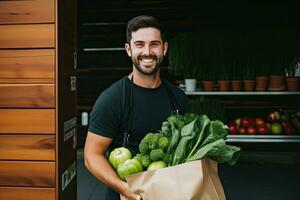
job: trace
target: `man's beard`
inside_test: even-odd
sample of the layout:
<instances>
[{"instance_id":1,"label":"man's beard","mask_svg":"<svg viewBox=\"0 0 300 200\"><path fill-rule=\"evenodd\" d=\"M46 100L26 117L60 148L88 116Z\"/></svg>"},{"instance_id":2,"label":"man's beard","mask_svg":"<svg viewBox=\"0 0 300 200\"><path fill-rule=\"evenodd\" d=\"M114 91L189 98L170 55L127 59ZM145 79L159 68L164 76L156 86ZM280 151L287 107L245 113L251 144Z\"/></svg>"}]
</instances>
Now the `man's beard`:
<instances>
[{"instance_id":1,"label":"man's beard","mask_svg":"<svg viewBox=\"0 0 300 200\"><path fill-rule=\"evenodd\" d=\"M134 66L141 74L146 75L153 75L158 73L156 72L158 72L160 68L160 64L162 63L162 59L159 60L157 56L152 54L148 56L146 56L142 55L137 57L138 58L133 58L132 56L132 61ZM155 60L155 64L154 68L150 71L145 70L141 67L140 60L144 58L150 58L154 60Z\"/></svg>"}]
</instances>

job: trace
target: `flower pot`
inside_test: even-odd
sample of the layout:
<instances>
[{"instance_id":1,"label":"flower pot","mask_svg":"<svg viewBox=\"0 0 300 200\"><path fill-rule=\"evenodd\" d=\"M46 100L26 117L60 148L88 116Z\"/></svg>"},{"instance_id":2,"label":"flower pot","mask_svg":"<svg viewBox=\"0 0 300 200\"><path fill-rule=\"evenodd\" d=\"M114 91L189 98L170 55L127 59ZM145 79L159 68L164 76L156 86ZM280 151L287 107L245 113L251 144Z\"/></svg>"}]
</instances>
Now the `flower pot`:
<instances>
[{"instance_id":1,"label":"flower pot","mask_svg":"<svg viewBox=\"0 0 300 200\"><path fill-rule=\"evenodd\" d=\"M245 80L243 81L244 85L244 90L247 91L253 91L254 89L255 84L255 80Z\"/></svg>"},{"instance_id":2,"label":"flower pot","mask_svg":"<svg viewBox=\"0 0 300 200\"><path fill-rule=\"evenodd\" d=\"M214 83L214 81L203 81L204 91L213 91Z\"/></svg>"},{"instance_id":3,"label":"flower pot","mask_svg":"<svg viewBox=\"0 0 300 200\"><path fill-rule=\"evenodd\" d=\"M242 82L241 80L232 80L231 83L231 87L232 91L240 91L241 90Z\"/></svg>"},{"instance_id":4,"label":"flower pot","mask_svg":"<svg viewBox=\"0 0 300 200\"><path fill-rule=\"evenodd\" d=\"M229 89L229 81L227 80L218 80L219 91L228 91Z\"/></svg>"},{"instance_id":5,"label":"flower pot","mask_svg":"<svg viewBox=\"0 0 300 200\"><path fill-rule=\"evenodd\" d=\"M285 77L282 75L270 75L269 82L268 90L273 91L280 91L285 90Z\"/></svg>"},{"instance_id":6,"label":"flower pot","mask_svg":"<svg viewBox=\"0 0 300 200\"><path fill-rule=\"evenodd\" d=\"M286 77L286 82L288 91L298 91L299 89L299 77Z\"/></svg>"},{"instance_id":7,"label":"flower pot","mask_svg":"<svg viewBox=\"0 0 300 200\"><path fill-rule=\"evenodd\" d=\"M186 91L191 92L196 90L196 86L197 80L195 79L185 79L185 83Z\"/></svg>"},{"instance_id":8,"label":"flower pot","mask_svg":"<svg viewBox=\"0 0 300 200\"><path fill-rule=\"evenodd\" d=\"M268 77L266 76L259 76L257 77L256 78L256 90L259 91L265 91L267 87L268 83Z\"/></svg>"}]
</instances>

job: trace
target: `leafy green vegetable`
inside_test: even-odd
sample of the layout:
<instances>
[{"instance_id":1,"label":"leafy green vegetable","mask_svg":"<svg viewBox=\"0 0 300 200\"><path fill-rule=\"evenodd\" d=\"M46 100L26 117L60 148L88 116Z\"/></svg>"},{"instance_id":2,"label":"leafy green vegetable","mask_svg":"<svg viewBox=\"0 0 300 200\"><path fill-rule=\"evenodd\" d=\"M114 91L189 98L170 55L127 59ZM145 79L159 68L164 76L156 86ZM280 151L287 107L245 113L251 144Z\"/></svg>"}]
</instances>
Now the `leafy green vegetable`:
<instances>
[{"instance_id":1,"label":"leafy green vegetable","mask_svg":"<svg viewBox=\"0 0 300 200\"><path fill-rule=\"evenodd\" d=\"M172 127L172 134L169 146L168 147L167 153L169 153L169 154L173 152L177 145L179 141L180 137L180 131L174 127Z\"/></svg>"},{"instance_id":2,"label":"leafy green vegetable","mask_svg":"<svg viewBox=\"0 0 300 200\"><path fill-rule=\"evenodd\" d=\"M184 116L180 115L173 115L167 118L167 121L163 121L160 133L149 133L144 137L139 146L142 156L148 156L146 164L143 164L143 158L142 161L142 165L151 167L152 162L149 166L150 161L161 161L168 166L172 166L178 164L195 160L199 160L207 156L220 163L226 163L233 165L237 162L239 155L241 149L239 147L228 145L224 142L228 133L228 128L221 120L210 120L207 115L198 115L194 113L186 113Z\"/></svg>"},{"instance_id":3,"label":"leafy green vegetable","mask_svg":"<svg viewBox=\"0 0 300 200\"><path fill-rule=\"evenodd\" d=\"M193 148L189 153L187 157L187 159L194 154L197 149L201 144L204 139L205 135L205 131L210 122L209 118L205 115L200 115L196 120L196 122L197 126L195 126L196 130L195 130L197 134L196 135L196 142Z\"/></svg>"}]
</instances>

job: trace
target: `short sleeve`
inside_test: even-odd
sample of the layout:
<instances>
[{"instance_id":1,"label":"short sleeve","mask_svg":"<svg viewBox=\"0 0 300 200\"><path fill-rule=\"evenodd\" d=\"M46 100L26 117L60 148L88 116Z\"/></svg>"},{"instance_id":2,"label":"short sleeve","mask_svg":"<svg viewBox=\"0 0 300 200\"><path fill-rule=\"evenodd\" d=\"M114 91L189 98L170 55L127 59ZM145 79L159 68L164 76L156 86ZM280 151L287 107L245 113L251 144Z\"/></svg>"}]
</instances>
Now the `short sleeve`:
<instances>
[{"instance_id":1,"label":"short sleeve","mask_svg":"<svg viewBox=\"0 0 300 200\"><path fill-rule=\"evenodd\" d=\"M89 126L88 130L93 133L107 137L112 138L114 137L118 129L119 124L118 121L118 106L119 104L115 98L107 92L104 91L97 99L94 105L90 114Z\"/></svg>"}]
</instances>

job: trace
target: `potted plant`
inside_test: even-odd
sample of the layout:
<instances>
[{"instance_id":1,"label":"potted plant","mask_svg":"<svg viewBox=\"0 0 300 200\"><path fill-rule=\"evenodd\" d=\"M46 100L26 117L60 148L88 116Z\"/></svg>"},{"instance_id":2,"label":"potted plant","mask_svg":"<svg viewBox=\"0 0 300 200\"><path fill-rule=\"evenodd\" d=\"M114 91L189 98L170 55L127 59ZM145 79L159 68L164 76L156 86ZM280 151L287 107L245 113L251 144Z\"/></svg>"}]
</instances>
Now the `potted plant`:
<instances>
[{"instance_id":1,"label":"potted plant","mask_svg":"<svg viewBox=\"0 0 300 200\"><path fill-rule=\"evenodd\" d=\"M248 62L246 62L244 67L243 70L243 76L244 90L247 91L253 91L254 89L255 84L255 80L254 67L252 63L250 63L250 58L247 58Z\"/></svg>"},{"instance_id":2,"label":"potted plant","mask_svg":"<svg viewBox=\"0 0 300 200\"><path fill-rule=\"evenodd\" d=\"M218 75L218 83L219 91L228 91L230 86L230 71L229 73L228 65L224 64L221 64L219 65L220 69Z\"/></svg>"},{"instance_id":3,"label":"potted plant","mask_svg":"<svg viewBox=\"0 0 300 200\"><path fill-rule=\"evenodd\" d=\"M300 62L299 64L300 59L298 58L296 59L295 59L285 67L286 79L287 89L290 91L297 91L299 88L299 77L296 77L296 71L300 66Z\"/></svg>"},{"instance_id":4,"label":"potted plant","mask_svg":"<svg viewBox=\"0 0 300 200\"><path fill-rule=\"evenodd\" d=\"M200 75L199 74L200 67L198 64L197 51L196 46L197 48L197 44L194 43L195 39L195 35L191 33L187 33L183 34L179 34L174 37L169 43L170 43L168 58L169 60L169 66L168 68L170 72L178 76L183 76L185 80L185 86L187 91L195 91L197 82L196 77Z\"/></svg>"},{"instance_id":5,"label":"potted plant","mask_svg":"<svg viewBox=\"0 0 300 200\"><path fill-rule=\"evenodd\" d=\"M212 65L207 65L203 68L203 72L202 76L203 82L202 80L204 91L213 91L214 87L215 77L215 72L212 70L214 69Z\"/></svg>"},{"instance_id":6,"label":"potted plant","mask_svg":"<svg viewBox=\"0 0 300 200\"><path fill-rule=\"evenodd\" d=\"M256 91L265 91L267 89L268 83L268 67L267 69L268 64L266 62L263 57L258 56L258 60L255 64L255 73Z\"/></svg>"},{"instance_id":7,"label":"potted plant","mask_svg":"<svg viewBox=\"0 0 300 200\"><path fill-rule=\"evenodd\" d=\"M232 91L240 91L242 86L242 72L241 68L238 63L240 61L236 60L233 62L232 69L232 74L231 87Z\"/></svg>"}]
</instances>

